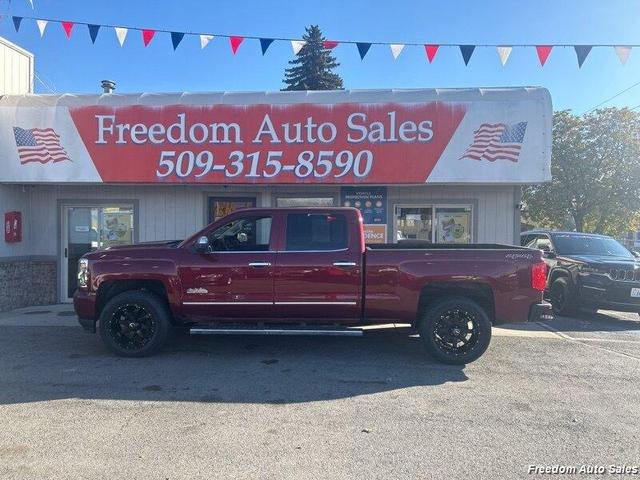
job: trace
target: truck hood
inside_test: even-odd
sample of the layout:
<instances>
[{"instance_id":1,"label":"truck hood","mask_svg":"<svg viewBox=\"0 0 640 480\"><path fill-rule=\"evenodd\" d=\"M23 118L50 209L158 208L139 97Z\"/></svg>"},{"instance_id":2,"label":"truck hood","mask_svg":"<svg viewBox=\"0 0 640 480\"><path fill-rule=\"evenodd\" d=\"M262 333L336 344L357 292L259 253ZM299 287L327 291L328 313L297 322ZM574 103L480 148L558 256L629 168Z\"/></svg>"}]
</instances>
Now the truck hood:
<instances>
[{"instance_id":1,"label":"truck hood","mask_svg":"<svg viewBox=\"0 0 640 480\"><path fill-rule=\"evenodd\" d=\"M92 260L98 260L108 258L118 258L132 256L140 256L141 253L146 250L151 250L156 251L162 249L174 249L182 240L172 240L170 241L142 242L142 243L124 245L112 246L85 254L83 257Z\"/></svg>"}]
</instances>

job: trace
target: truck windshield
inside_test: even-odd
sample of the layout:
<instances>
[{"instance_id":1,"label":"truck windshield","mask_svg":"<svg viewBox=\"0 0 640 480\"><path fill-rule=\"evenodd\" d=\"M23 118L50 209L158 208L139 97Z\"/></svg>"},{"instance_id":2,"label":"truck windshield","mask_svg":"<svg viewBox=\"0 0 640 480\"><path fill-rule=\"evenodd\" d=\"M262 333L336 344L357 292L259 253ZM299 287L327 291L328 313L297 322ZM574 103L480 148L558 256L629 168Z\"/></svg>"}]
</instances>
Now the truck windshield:
<instances>
[{"instance_id":1,"label":"truck windshield","mask_svg":"<svg viewBox=\"0 0 640 480\"><path fill-rule=\"evenodd\" d=\"M584 255L611 256L633 258L631 252L618 242L612 238L575 235L555 235L553 238L557 254L562 255Z\"/></svg>"}]
</instances>

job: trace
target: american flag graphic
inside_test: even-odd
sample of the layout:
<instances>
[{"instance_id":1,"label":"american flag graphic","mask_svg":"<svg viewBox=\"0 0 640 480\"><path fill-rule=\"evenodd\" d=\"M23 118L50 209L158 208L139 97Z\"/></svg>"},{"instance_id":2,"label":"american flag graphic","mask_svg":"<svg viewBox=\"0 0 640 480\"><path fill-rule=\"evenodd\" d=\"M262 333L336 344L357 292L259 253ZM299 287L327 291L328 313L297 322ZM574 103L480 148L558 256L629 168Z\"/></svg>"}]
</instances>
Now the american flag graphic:
<instances>
[{"instance_id":1,"label":"american flag graphic","mask_svg":"<svg viewBox=\"0 0 640 480\"><path fill-rule=\"evenodd\" d=\"M39 129L41 128L25 129L14 126L14 134L20 160L21 164L36 162L44 164L51 162L55 163L63 161L72 161L60 143L60 136L51 128Z\"/></svg>"},{"instance_id":2,"label":"american flag graphic","mask_svg":"<svg viewBox=\"0 0 640 480\"><path fill-rule=\"evenodd\" d=\"M460 158L469 158L475 160L487 160L491 162L498 160L506 160L517 162L519 157L520 152L526 131L527 122L522 122L511 125L506 125L501 123L495 124L484 123L474 133L474 141Z\"/></svg>"}]
</instances>

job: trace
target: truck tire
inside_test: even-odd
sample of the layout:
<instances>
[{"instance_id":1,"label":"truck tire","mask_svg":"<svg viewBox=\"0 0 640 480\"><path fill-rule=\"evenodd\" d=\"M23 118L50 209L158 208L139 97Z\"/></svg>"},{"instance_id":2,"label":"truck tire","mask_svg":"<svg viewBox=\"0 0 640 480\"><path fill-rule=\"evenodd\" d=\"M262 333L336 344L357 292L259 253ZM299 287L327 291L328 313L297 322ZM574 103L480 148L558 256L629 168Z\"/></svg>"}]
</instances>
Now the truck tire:
<instances>
[{"instance_id":1,"label":"truck tire","mask_svg":"<svg viewBox=\"0 0 640 480\"><path fill-rule=\"evenodd\" d=\"M169 312L166 302L153 293L142 290L125 291L111 299L103 309L99 319L99 332L104 343L108 348L119 356L132 357L140 357L152 355L161 349L166 341L171 325Z\"/></svg>"},{"instance_id":2,"label":"truck tire","mask_svg":"<svg viewBox=\"0 0 640 480\"><path fill-rule=\"evenodd\" d=\"M550 302L552 305L554 314L568 316L572 315L577 311L577 307L575 297L566 278L561 277L554 280L551 286L550 293Z\"/></svg>"},{"instance_id":3,"label":"truck tire","mask_svg":"<svg viewBox=\"0 0 640 480\"><path fill-rule=\"evenodd\" d=\"M465 297L448 297L439 300L426 308L418 322L418 329L422 340L429 354L438 361L449 364L462 365L475 361L484 353L490 344L491 336L491 322L485 310L475 302Z\"/></svg>"}]
</instances>

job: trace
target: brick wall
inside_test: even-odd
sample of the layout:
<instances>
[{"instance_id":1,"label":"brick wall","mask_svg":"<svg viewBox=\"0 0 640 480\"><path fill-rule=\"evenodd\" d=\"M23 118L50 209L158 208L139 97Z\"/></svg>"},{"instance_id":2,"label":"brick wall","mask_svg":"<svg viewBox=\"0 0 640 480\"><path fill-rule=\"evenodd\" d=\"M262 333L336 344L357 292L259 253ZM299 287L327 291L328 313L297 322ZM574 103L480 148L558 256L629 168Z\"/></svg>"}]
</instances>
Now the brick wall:
<instances>
[{"instance_id":1,"label":"brick wall","mask_svg":"<svg viewBox=\"0 0 640 480\"><path fill-rule=\"evenodd\" d=\"M57 303L57 266L55 261L39 260L22 260L0 259L0 311L4 311L29 306L52 304Z\"/></svg>"}]
</instances>

